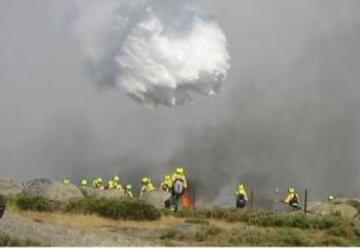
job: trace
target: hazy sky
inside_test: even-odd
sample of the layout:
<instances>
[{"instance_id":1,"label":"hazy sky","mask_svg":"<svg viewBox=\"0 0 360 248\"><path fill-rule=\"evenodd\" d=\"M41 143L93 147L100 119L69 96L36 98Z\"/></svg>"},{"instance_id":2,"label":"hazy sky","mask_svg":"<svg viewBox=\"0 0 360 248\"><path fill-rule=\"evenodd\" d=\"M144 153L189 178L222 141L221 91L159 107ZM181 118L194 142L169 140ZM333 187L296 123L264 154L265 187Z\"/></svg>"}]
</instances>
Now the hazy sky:
<instances>
[{"instance_id":1,"label":"hazy sky","mask_svg":"<svg viewBox=\"0 0 360 248\"><path fill-rule=\"evenodd\" d=\"M120 91L111 89L101 90L86 76L84 61L78 42L63 11L55 9L54 0L0 0L0 175L23 180L35 177L48 177L58 179L66 175L76 178L81 175L108 174L118 171L130 177L140 177L139 171L146 170L149 174L160 178L158 171L164 172L170 158L186 163L199 176L213 168L216 176L223 174L218 186L226 186L226 180L233 182L253 171L277 181L282 177L301 178L301 186L316 188L316 181L323 182L334 191L348 190L352 193L358 190L360 147L359 117L360 39L360 2L356 0L306 0L301 1L269 0L192 0L194 5L213 14L218 20L228 38L231 57L231 69L222 94L211 98L199 98L192 104L173 108L163 107L151 109L140 106ZM355 182L349 186L348 178ZM225 151L216 153L220 148Z\"/></svg>"}]
</instances>

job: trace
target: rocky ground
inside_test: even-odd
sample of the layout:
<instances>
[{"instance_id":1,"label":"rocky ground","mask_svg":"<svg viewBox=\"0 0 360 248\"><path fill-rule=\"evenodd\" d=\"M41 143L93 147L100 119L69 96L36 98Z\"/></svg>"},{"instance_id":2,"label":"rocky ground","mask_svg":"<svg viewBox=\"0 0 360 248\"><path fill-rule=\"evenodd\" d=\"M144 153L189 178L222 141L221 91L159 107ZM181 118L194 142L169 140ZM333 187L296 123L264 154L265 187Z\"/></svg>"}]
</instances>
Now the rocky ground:
<instances>
[{"instance_id":1,"label":"rocky ground","mask_svg":"<svg viewBox=\"0 0 360 248\"><path fill-rule=\"evenodd\" d=\"M39 242L44 245L57 246L154 246L159 244L149 237L143 238L138 235L132 235L125 231L124 230L104 227L90 228L83 228L65 224L43 222L42 218L33 219L14 212L6 212L5 216L0 221L0 234L4 235L4 234L23 239L30 239Z\"/></svg>"},{"instance_id":2,"label":"rocky ground","mask_svg":"<svg viewBox=\"0 0 360 248\"><path fill-rule=\"evenodd\" d=\"M338 225L329 229L316 229L294 226L289 222L284 222L282 226L267 226L255 225L245 221L210 218L198 216L194 217L184 216L180 218L165 214L160 220L152 221L117 221L93 215L80 214L61 212L42 212L22 211L12 206L6 212L4 218L0 219L0 235L8 235L21 240L28 239L38 242L43 245L58 246L172 246L240 246L244 245L252 246L344 246L360 244L360 224L354 216L345 220L353 220L353 224L346 226ZM313 204L310 208L314 213L308 217L315 216L336 214L339 209L344 211L346 218L348 214L358 214L348 208L349 204L355 205L347 200L340 200L331 204L327 202ZM256 215L251 218L260 218L260 215ZM293 214L289 212L289 218Z\"/></svg>"}]
</instances>

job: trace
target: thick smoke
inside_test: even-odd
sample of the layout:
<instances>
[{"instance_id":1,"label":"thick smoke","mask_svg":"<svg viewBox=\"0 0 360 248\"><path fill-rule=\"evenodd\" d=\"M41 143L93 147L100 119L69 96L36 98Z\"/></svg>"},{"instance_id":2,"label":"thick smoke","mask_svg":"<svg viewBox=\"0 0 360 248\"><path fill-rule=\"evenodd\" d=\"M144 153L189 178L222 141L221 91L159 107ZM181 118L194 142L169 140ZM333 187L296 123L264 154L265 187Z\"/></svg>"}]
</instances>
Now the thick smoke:
<instances>
[{"instance_id":1,"label":"thick smoke","mask_svg":"<svg viewBox=\"0 0 360 248\"><path fill-rule=\"evenodd\" d=\"M303 198L305 188L310 191L310 200L319 199L326 199L328 193L341 197L358 197L360 188L359 180L360 140L358 129L360 124L358 107L359 101L357 86L359 72L355 65L358 64L360 37L357 27L345 30L335 30L330 34L323 35L312 39L304 50L303 55L294 61L282 74L275 77L268 70L258 77L258 81L251 81L241 87L246 91L235 91L230 110L231 116L220 125L209 127L197 133L190 131L187 135L183 147L172 156L186 165L191 172L200 202L213 202L224 205L234 205L233 193L237 184L242 183L255 192L256 206L281 207L279 201L285 194L288 186L294 185ZM259 90L263 81L275 87ZM173 165L176 161L170 160L169 164Z\"/></svg>"},{"instance_id":2,"label":"thick smoke","mask_svg":"<svg viewBox=\"0 0 360 248\"><path fill-rule=\"evenodd\" d=\"M232 56L232 66L240 69L229 74L229 80L234 81L229 105L223 108L227 113L222 124L211 125L203 129L193 129L187 134L182 148L173 154L174 159L169 162L170 167L178 160L185 165L191 173L201 202L213 202L223 205L234 205L234 188L239 183L243 183L255 192L255 204L276 207L280 206L279 199L283 197L289 185L295 185L303 198L304 188L308 189L310 200L326 199L328 193L341 197L358 197L360 189L359 179L360 139L358 129L360 125L359 112L359 70L355 67L359 64L360 40L359 26L360 20L356 14L359 10L359 1L348 1L343 5L336 1L304 2L291 7L283 0L278 6L260 0L262 8L253 7L253 2L245 2L239 6L244 22L236 25L238 32L245 34L240 37L231 32L229 36L230 43L238 45L231 51L244 56ZM227 27L232 26L236 13L227 18L228 22L221 20ZM246 51L250 43L253 47L250 51Z\"/></svg>"},{"instance_id":3,"label":"thick smoke","mask_svg":"<svg viewBox=\"0 0 360 248\"><path fill-rule=\"evenodd\" d=\"M167 1L144 0L130 1L124 0L94 1L76 1L78 13L76 24L76 29L84 51L92 78L102 85L110 85L116 87L122 87L126 93L140 103L149 106L165 105L172 106L186 103L193 100L192 93L211 96L220 92L222 84L229 68L229 55L227 49L227 41L225 36L216 20L208 15L191 10L186 4L171 0Z\"/></svg>"},{"instance_id":4,"label":"thick smoke","mask_svg":"<svg viewBox=\"0 0 360 248\"><path fill-rule=\"evenodd\" d=\"M360 125L360 69L360 0L305 0L301 1L269 0L192 0L191 4L214 14L226 33L226 37L231 45L231 65L223 92L218 96L175 108L144 108L113 90L99 92L83 74L84 60L89 68L89 76L103 86L117 87L122 85L118 78L122 75L132 75L133 71L123 72L116 59L125 54L122 50L129 37L144 30L139 25L149 19L164 26L162 34L172 38L171 28L180 25L178 36L183 38L194 29L185 29L201 23L218 26L213 18L194 10L187 5L189 1L101 0L96 1L50 0L17 1L1 0L0 5L0 106L1 119L0 138L0 174L20 181L38 177L48 177L57 181L68 175L76 183L82 176L107 178L118 172L124 181L137 185L142 176L148 175L157 183L179 163L183 163L196 187L196 195L206 203L234 205L234 186L241 181L255 191L255 204L280 205L275 203L285 192L288 185L295 184L301 193L308 187L310 200L325 199L328 193L349 197L359 197ZM51 11L54 4L58 16ZM212 56L214 51L200 55Z\"/></svg>"}]
</instances>

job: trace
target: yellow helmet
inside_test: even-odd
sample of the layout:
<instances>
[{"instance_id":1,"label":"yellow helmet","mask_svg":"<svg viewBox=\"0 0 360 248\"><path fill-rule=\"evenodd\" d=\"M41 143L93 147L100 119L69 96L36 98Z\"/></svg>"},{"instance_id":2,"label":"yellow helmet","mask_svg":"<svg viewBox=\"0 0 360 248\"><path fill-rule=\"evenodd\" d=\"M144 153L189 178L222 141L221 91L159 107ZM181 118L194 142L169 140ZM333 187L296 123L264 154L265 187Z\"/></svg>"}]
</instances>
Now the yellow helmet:
<instances>
[{"instance_id":1,"label":"yellow helmet","mask_svg":"<svg viewBox=\"0 0 360 248\"><path fill-rule=\"evenodd\" d=\"M127 184L126 187L126 189L130 190L131 188L132 190L132 185L131 184Z\"/></svg>"},{"instance_id":2,"label":"yellow helmet","mask_svg":"<svg viewBox=\"0 0 360 248\"><path fill-rule=\"evenodd\" d=\"M141 181L143 184L144 182L144 184L149 182L149 178L145 177L143 177Z\"/></svg>"},{"instance_id":3,"label":"yellow helmet","mask_svg":"<svg viewBox=\"0 0 360 248\"><path fill-rule=\"evenodd\" d=\"M171 180L171 176L169 175L167 175L163 178L165 178L165 181L170 180Z\"/></svg>"},{"instance_id":4,"label":"yellow helmet","mask_svg":"<svg viewBox=\"0 0 360 248\"><path fill-rule=\"evenodd\" d=\"M243 190L244 189L244 185L242 184L241 184L237 187L240 187L238 188Z\"/></svg>"},{"instance_id":5,"label":"yellow helmet","mask_svg":"<svg viewBox=\"0 0 360 248\"><path fill-rule=\"evenodd\" d=\"M295 193L295 188L293 187L289 187L288 190L289 193Z\"/></svg>"},{"instance_id":6,"label":"yellow helmet","mask_svg":"<svg viewBox=\"0 0 360 248\"><path fill-rule=\"evenodd\" d=\"M177 167L176 170L176 174L183 175L185 173L184 168L180 167Z\"/></svg>"}]
</instances>

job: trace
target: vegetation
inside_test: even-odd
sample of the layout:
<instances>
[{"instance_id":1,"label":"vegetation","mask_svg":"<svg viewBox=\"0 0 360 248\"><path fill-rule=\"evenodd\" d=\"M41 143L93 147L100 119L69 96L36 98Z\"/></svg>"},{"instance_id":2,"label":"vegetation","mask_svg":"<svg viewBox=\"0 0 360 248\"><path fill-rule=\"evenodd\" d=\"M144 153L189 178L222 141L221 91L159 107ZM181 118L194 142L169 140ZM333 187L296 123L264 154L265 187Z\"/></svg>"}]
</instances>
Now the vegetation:
<instances>
[{"instance_id":1,"label":"vegetation","mask_svg":"<svg viewBox=\"0 0 360 248\"><path fill-rule=\"evenodd\" d=\"M41 246L41 243L39 242L28 239L20 239L12 237L8 235L0 235L0 245L1 247L8 246Z\"/></svg>"},{"instance_id":2,"label":"vegetation","mask_svg":"<svg viewBox=\"0 0 360 248\"><path fill-rule=\"evenodd\" d=\"M89 214L97 214L101 216L115 220L123 219L124 220L155 220L160 219L161 215L160 211L152 205L142 200L135 199L113 198L98 198L93 196L89 196L82 199L75 199L70 201L64 208L58 203L47 199L41 196L36 196L28 194L20 194L11 199L11 203L22 210L28 210L42 212L52 212L56 210L63 210L67 212L71 212Z\"/></svg>"},{"instance_id":3,"label":"vegetation","mask_svg":"<svg viewBox=\"0 0 360 248\"><path fill-rule=\"evenodd\" d=\"M273 246L342 246L359 245L360 243L359 239L354 236L350 238L339 236L334 236L326 231L322 230L305 229L285 227L261 227L248 225L234 226L231 228L226 228L221 225L216 224L213 224L196 229L195 235L189 235L179 229L170 229L165 233L161 237L163 244L179 244L179 242L184 242L189 246Z\"/></svg>"},{"instance_id":4,"label":"vegetation","mask_svg":"<svg viewBox=\"0 0 360 248\"><path fill-rule=\"evenodd\" d=\"M252 225L266 227L289 227L305 229L321 229L321 230L339 226L346 226L350 225L350 221L340 216L335 215L325 216L304 215L302 212L286 213L279 213L261 209L231 209L213 208L211 209L205 209L201 210L193 209L186 209L181 211L176 214L177 217L195 218L200 219L204 218L221 219L231 222L243 222Z\"/></svg>"},{"instance_id":5,"label":"vegetation","mask_svg":"<svg viewBox=\"0 0 360 248\"><path fill-rule=\"evenodd\" d=\"M43 212L51 212L57 209L58 207L58 203L51 201L44 197L40 196L36 196L29 194L19 194L11 201L14 202L17 207L23 210L27 210Z\"/></svg>"},{"instance_id":6,"label":"vegetation","mask_svg":"<svg viewBox=\"0 0 360 248\"><path fill-rule=\"evenodd\" d=\"M356 215L357 218L360 214L360 202L357 200L349 200L348 199L347 204L353 207L358 211Z\"/></svg>"},{"instance_id":7,"label":"vegetation","mask_svg":"<svg viewBox=\"0 0 360 248\"><path fill-rule=\"evenodd\" d=\"M116 220L122 219L125 220L155 220L160 219L161 215L160 211L152 205L142 200L134 199L108 198L84 197L86 198L71 201L67 207L67 211L71 212L86 213L91 214L95 213L103 217L110 218Z\"/></svg>"},{"instance_id":8,"label":"vegetation","mask_svg":"<svg viewBox=\"0 0 360 248\"><path fill-rule=\"evenodd\" d=\"M4 196L0 194L0 206L2 206L6 205L7 201L7 198Z\"/></svg>"},{"instance_id":9,"label":"vegetation","mask_svg":"<svg viewBox=\"0 0 360 248\"><path fill-rule=\"evenodd\" d=\"M163 245L210 246L340 246L360 246L360 221L348 219L338 214L323 216L309 214L305 215L301 212L280 213L262 209L228 209L216 207L209 209L185 209L175 213L161 212L152 205L141 200L136 199L112 198L97 198L91 195L87 197L70 201L65 210L68 214L60 211L53 213L47 213L46 215L58 215L60 220L67 216L72 219L75 213L81 213L81 220L88 226L101 219L99 226L104 226L103 221L110 222L105 225L114 225L114 229L121 225L129 225L132 229L135 222L115 222L111 220L131 220L144 221L160 219L161 215L170 217L163 217L161 223L162 227L158 229L158 222L147 223L147 228L161 231L160 239ZM40 211L49 211L58 210L57 205L41 197L36 197L28 195L20 195L13 200L20 209ZM12 244L33 245L31 241L12 239L8 236L0 237L0 245ZM143 222L139 222L136 227L139 231L143 230L148 234L149 230L142 229ZM105 216L107 219L100 218Z\"/></svg>"},{"instance_id":10,"label":"vegetation","mask_svg":"<svg viewBox=\"0 0 360 248\"><path fill-rule=\"evenodd\" d=\"M213 219L215 223L220 219L235 226L240 225L244 227L230 230L214 226L211 224L196 233L195 237L191 240L196 244L199 242L204 245L215 246L219 245L224 246L237 246L241 245L258 246L258 245L265 246L271 245L282 246L303 246L326 245L360 245L360 225L357 221L348 219L337 215L320 216L314 215L305 215L301 212L283 213L274 212L260 209L231 209L214 208L210 209L186 209L177 213L176 216L182 218L190 218L196 222L201 222L200 219ZM182 235L169 229L169 234L162 236L167 242L173 239L177 241L181 240ZM170 239L171 235L174 238Z\"/></svg>"}]
</instances>

